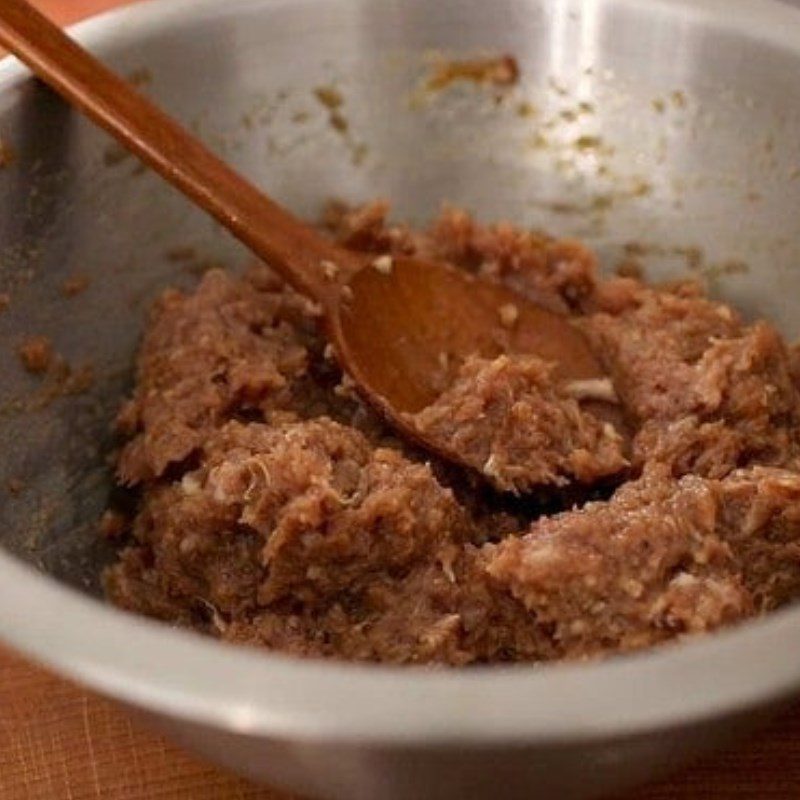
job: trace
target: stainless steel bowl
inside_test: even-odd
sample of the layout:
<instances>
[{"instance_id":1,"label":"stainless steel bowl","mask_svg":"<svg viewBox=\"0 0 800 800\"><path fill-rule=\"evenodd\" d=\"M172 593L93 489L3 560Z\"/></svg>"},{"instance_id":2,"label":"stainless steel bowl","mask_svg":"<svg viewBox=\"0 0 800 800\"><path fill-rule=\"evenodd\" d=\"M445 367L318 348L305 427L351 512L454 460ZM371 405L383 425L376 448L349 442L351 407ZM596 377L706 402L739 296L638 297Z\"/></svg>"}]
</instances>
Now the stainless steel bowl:
<instances>
[{"instance_id":1,"label":"stainless steel bowl","mask_svg":"<svg viewBox=\"0 0 800 800\"><path fill-rule=\"evenodd\" d=\"M320 798L592 797L641 781L727 740L800 689L800 608L698 642L596 664L440 672L304 662L223 645L116 611L99 602L98 573L113 554L93 532L110 490L105 463L110 418L129 379L131 359L148 301L167 283L189 283L200 259L240 263L245 255L209 222L8 60L0 63L0 134L17 156L0 174L0 290L10 290L12 306L0 316L0 544L0 638L23 652L142 713L184 745L241 773ZM145 80L145 88L240 168L294 209L312 217L332 194L356 201L380 195L392 198L397 216L422 221L444 200L467 206L486 219L500 217L588 239L610 267L625 253L643 254L652 279L699 271L721 295L797 334L800 324L797 266L800 237L800 11L765 0L405 0L176 0L135 6L80 25L75 33L117 68ZM521 64L522 84L500 102L487 90L459 84L432 97L418 91L434 50L444 54L513 53ZM72 364L92 362L97 377L90 393L49 399L17 362L14 349L25 333L46 333ZM312 90L334 83L345 97L346 132L336 128ZM65 300L59 286L75 272L92 278L85 294ZM190 246L200 256L181 262L173 250ZM21 494L5 493L11 478L25 483Z\"/></svg>"}]
</instances>

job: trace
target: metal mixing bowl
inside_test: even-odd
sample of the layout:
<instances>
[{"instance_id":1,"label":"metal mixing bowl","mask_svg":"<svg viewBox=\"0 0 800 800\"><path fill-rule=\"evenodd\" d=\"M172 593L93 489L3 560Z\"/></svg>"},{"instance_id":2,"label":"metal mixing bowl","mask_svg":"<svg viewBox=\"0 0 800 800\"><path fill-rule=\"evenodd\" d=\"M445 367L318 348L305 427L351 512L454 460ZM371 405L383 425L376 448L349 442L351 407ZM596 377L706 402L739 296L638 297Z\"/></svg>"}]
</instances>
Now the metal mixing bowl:
<instances>
[{"instance_id":1,"label":"metal mixing bowl","mask_svg":"<svg viewBox=\"0 0 800 800\"><path fill-rule=\"evenodd\" d=\"M98 574L114 553L94 532L111 488L105 464L114 409L130 380L131 360L149 301L168 283L190 284L207 262L243 263L244 254L216 227L7 59L0 64L0 135L16 156L0 173L0 289L11 292L11 307L0 315L0 544L0 638L28 655L140 711L186 746L238 772L313 796L337 798L591 797L643 780L732 737L800 689L800 608L704 640L598 664L438 671L313 663L227 646L117 611L100 603ZM610 268L624 255L641 258L651 279L695 272L747 312L775 319L789 337L800 329L798 226L800 198L800 11L765 0L404 0L177 0L131 7L80 25L75 33L121 72L134 73L145 89L257 182L298 212L313 218L329 196L393 199L396 216L422 222L445 200L465 206L486 219L501 217L589 240ZM490 88L459 84L433 95L419 89L436 54L512 53L520 61L522 84L498 100ZM19 367L14 350L24 334L48 334L70 364L92 363L96 380L88 393L53 397ZM321 85L339 87L345 127L313 93ZM61 283L78 272L92 279L85 293L67 300ZM23 481L21 493L6 492L11 479Z\"/></svg>"}]
</instances>

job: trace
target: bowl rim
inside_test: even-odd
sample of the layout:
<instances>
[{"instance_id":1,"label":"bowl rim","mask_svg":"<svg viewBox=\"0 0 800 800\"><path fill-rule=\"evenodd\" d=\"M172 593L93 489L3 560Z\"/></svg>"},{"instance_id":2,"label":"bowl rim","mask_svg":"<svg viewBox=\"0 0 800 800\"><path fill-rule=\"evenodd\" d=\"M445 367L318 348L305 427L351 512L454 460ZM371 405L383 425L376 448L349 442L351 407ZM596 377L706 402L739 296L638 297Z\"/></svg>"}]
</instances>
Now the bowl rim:
<instances>
[{"instance_id":1,"label":"bowl rim","mask_svg":"<svg viewBox=\"0 0 800 800\"><path fill-rule=\"evenodd\" d=\"M800 692L800 608L792 607L699 640L590 664L520 665L451 670L309 661L220 643L112 608L34 570L0 548L0 640L44 665L103 694L149 711L245 735L266 735L304 740L466 746L551 744L628 737L743 712ZM173 0L168 5L146 0L101 14L70 29L90 48L113 48L155 32L176 28L187 18L210 20L247 8L280 6L293 0ZM715 24L800 55L800 11L772 0L603 0ZM0 61L0 93L30 77L12 57ZM309 0L334 4L347 0Z\"/></svg>"}]
</instances>

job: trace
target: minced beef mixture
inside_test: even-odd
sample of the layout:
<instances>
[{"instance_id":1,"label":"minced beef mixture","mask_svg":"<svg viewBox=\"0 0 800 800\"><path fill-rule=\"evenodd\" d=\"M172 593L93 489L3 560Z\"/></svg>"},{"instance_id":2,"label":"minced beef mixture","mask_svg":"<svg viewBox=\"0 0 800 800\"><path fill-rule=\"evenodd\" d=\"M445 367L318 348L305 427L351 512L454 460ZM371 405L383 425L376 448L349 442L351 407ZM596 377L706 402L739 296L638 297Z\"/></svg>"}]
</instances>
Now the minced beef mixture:
<instances>
[{"instance_id":1,"label":"minced beef mixture","mask_svg":"<svg viewBox=\"0 0 800 800\"><path fill-rule=\"evenodd\" d=\"M192 294L168 290L154 307L138 360L136 390L118 416L124 442L117 465L119 481L139 496L118 561L106 574L107 593L117 605L231 640L300 655L400 663L465 664L586 658L636 649L712 630L773 609L800 595L800 359L767 322L746 323L729 306L709 300L692 282L652 287L632 278L599 279L593 255L582 245L503 225L480 226L462 211L447 210L425 233L386 223L387 206L376 203L357 209L331 208L326 224L343 245L376 254L415 254L438 258L505 284L542 305L569 315L582 328L609 379L558 384L551 365L529 353L466 361L451 387L415 420L422 430L445 439L502 492L489 491L471 475L400 442L353 394L320 334L316 309L258 265L241 278L219 270L208 272ZM618 408L618 426L591 411L598 400Z\"/></svg>"},{"instance_id":2,"label":"minced beef mixture","mask_svg":"<svg viewBox=\"0 0 800 800\"><path fill-rule=\"evenodd\" d=\"M623 436L612 426L582 407L573 389L578 389L578 397L588 399L586 380L563 384L555 381L553 365L533 355L504 355L493 360L472 356L465 361L452 385L430 406L409 417L413 427L430 441L458 452L461 462L478 469L497 489L521 493L545 486L563 486L575 481L588 485L621 471L627 464L623 451Z\"/></svg>"}]
</instances>

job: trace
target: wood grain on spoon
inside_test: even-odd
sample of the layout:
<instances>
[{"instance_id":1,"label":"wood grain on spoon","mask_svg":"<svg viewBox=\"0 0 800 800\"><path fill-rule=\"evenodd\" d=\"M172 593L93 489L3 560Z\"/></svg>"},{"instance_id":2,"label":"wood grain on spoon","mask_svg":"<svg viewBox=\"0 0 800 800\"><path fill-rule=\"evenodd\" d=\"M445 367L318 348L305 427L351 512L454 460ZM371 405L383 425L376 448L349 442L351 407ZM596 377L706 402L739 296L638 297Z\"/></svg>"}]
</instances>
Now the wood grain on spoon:
<instances>
[{"instance_id":1,"label":"wood grain on spoon","mask_svg":"<svg viewBox=\"0 0 800 800\"><path fill-rule=\"evenodd\" d=\"M503 352L534 353L559 365L559 378L584 379L599 377L602 373L582 334L563 316L524 300L514 291L442 264L404 258L392 260L391 270L362 269L349 280L353 298L342 303L339 317L348 370L357 383L368 384L373 392L392 406L385 413L416 412L430 404L442 391L443 362L457 364L471 353L493 358ZM503 309L513 309L513 322L503 322Z\"/></svg>"},{"instance_id":2,"label":"wood grain on spoon","mask_svg":"<svg viewBox=\"0 0 800 800\"><path fill-rule=\"evenodd\" d=\"M294 288L321 304L328 334L344 371L351 376L362 396L395 428L446 459L461 461L444 443L427 441L400 415L421 410L442 392L442 354L457 363L470 355L493 357L504 351L534 353L557 364L562 379L598 378L604 374L580 333L563 316L541 308L500 285L478 279L444 264L401 258L375 265L370 258L336 246L264 195L161 110L78 45L25 0L1 0L0 5L0 41L41 78L217 220L286 279ZM514 325L503 324L501 308L514 308Z\"/></svg>"}]
</instances>

